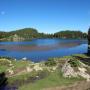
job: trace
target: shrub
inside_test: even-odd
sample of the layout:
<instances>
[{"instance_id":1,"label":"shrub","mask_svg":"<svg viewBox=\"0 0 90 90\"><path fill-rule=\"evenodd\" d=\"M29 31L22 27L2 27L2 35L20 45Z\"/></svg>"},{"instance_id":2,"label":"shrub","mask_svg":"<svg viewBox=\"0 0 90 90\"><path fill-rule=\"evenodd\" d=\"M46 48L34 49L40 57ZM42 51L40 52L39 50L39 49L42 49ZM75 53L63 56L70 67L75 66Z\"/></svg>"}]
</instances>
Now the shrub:
<instances>
[{"instance_id":1,"label":"shrub","mask_svg":"<svg viewBox=\"0 0 90 90\"><path fill-rule=\"evenodd\" d=\"M10 63L6 60L1 59L0 61L0 65L10 66L9 65Z\"/></svg>"},{"instance_id":2,"label":"shrub","mask_svg":"<svg viewBox=\"0 0 90 90\"><path fill-rule=\"evenodd\" d=\"M13 60L14 58L6 56L0 56L0 59L4 59L3 58L10 60Z\"/></svg>"},{"instance_id":3,"label":"shrub","mask_svg":"<svg viewBox=\"0 0 90 90\"><path fill-rule=\"evenodd\" d=\"M56 61L54 59L50 58L49 57L48 61L45 62L45 65L48 66L55 66L56 65Z\"/></svg>"},{"instance_id":4,"label":"shrub","mask_svg":"<svg viewBox=\"0 0 90 90\"><path fill-rule=\"evenodd\" d=\"M67 61L70 63L71 67L76 67L80 66L80 64L79 60L75 59L70 59L70 61Z\"/></svg>"}]
</instances>

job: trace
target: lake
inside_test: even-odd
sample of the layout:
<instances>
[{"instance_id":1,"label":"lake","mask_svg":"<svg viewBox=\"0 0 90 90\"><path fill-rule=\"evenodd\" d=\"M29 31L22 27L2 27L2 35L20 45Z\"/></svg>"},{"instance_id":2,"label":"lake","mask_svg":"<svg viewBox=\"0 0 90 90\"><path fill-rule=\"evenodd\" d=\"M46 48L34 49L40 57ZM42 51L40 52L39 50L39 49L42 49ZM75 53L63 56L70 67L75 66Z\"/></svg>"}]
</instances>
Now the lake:
<instances>
[{"instance_id":1,"label":"lake","mask_svg":"<svg viewBox=\"0 0 90 90\"><path fill-rule=\"evenodd\" d=\"M26 58L31 60L35 62L44 61L48 59L49 58L56 57L60 57L69 55L76 54L87 53L87 47L88 49L87 40L83 40L71 39L35 39L31 41L15 42L0 42L0 56L7 56L12 57L18 59L20 59L26 57Z\"/></svg>"}]
</instances>

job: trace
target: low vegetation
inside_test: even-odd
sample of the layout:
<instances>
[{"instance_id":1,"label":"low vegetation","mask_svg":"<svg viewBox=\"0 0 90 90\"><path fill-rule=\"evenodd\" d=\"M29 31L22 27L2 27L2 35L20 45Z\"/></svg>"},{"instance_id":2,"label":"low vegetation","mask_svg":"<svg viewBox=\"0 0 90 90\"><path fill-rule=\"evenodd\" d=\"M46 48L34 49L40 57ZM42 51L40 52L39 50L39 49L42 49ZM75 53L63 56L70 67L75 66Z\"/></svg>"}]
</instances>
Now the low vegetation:
<instances>
[{"instance_id":1,"label":"low vegetation","mask_svg":"<svg viewBox=\"0 0 90 90\"><path fill-rule=\"evenodd\" d=\"M7 81L8 82L7 87L11 88L12 89L14 87L19 89L17 90L42 90L46 88L53 87L61 86L65 86L75 83L75 82L85 80L84 78L88 78L86 79L89 80L89 75L88 75L83 78L78 76L78 71L81 76L84 71L82 72L83 69L88 70L84 72L90 74L90 67L86 65L81 62L80 61L80 60L75 57L78 56L85 58L84 57L90 58L87 56L82 55L84 54L76 54L78 55L67 56L60 58L51 58L44 62L35 63L28 60L17 60L9 58L11 59L8 58L10 57L6 58L4 57L0 58L0 73L6 72L5 73L6 77L8 78ZM77 67L77 71L73 71L75 70L74 69L76 70ZM79 69L81 69L80 73L79 70ZM66 70L66 72L63 71ZM77 75L75 74L76 72L77 74ZM84 68L85 67L87 68ZM68 71L69 70L71 71Z\"/></svg>"},{"instance_id":2,"label":"low vegetation","mask_svg":"<svg viewBox=\"0 0 90 90\"><path fill-rule=\"evenodd\" d=\"M75 58L73 58L68 61L70 63L71 67L79 67L80 66L80 62L77 58L75 61Z\"/></svg>"},{"instance_id":3,"label":"low vegetation","mask_svg":"<svg viewBox=\"0 0 90 90\"><path fill-rule=\"evenodd\" d=\"M52 58L49 58L48 61L45 62L45 65L48 66L55 66L56 65L56 61Z\"/></svg>"},{"instance_id":4,"label":"low vegetation","mask_svg":"<svg viewBox=\"0 0 90 90\"><path fill-rule=\"evenodd\" d=\"M18 89L22 90L26 90L27 87L27 90L43 90L43 89L52 87L61 86L65 85L66 86L71 84L75 82L76 81L83 80L80 78L64 78L61 73L60 71L55 71L54 73L50 73L50 75L49 75L45 78L40 80L35 83L31 83L26 85L24 85Z\"/></svg>"}]
</instances>

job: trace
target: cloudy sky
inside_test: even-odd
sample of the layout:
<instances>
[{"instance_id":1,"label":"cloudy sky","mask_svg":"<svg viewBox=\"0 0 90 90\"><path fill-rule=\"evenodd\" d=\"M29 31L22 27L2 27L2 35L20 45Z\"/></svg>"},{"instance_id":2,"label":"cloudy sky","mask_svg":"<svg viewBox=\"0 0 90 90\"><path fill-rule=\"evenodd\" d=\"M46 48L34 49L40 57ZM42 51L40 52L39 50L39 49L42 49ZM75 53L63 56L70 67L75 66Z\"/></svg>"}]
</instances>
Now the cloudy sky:
<instances>
[{"instance_id":1,"label":"cloudy sky","mask_svg":"<svg viewBox=\"0 0 90 90\"><path fill-rule=\"evenodd\" d=\"M9 31L18 29L27 27L31 27L35 28L40 32L53 33L62 30L80 30L85 32L87 31L89 26L90 26L90 0L0 0L0 31Z\"/></svg>"}]
</instances>

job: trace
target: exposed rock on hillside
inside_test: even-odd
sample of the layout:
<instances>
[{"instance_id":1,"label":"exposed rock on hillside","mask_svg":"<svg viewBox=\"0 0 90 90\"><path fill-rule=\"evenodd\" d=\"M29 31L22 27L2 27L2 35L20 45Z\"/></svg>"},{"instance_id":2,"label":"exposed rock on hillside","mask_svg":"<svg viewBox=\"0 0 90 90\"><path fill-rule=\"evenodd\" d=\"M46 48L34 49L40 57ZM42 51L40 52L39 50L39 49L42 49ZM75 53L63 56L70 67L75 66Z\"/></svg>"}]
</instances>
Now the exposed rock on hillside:
<instances>
[{"instance_id":1,"label":"exposed rock on hillside","mask_svg":"<svg viewBox=\"0 0 90 90\"><path fill-rule=\"evenodd\" d=\"M62 68L62 72L64 77L78 77L79 76L84 78L88 81L90 81L90 74L87 72L89 72L88 69L90 69L90 67L84 64L79 61L78 60L79 65L78 66L74 66L76 61L73 63L72 64L74 65L72 66L70 62L72 62L74 61L69 60L67 61L66 61Z\"/></svg>"},{"instance_id":2,"label":"exposed rock on hillside","mask_svg":"<svg viewBox=\"0 0 90 90\"><path fill-rule=\"evenodd\" d=\"M15 35L9 37L8 40L11 41L21 41L26 40L24 38L17 35L18 34L13 34Z\"/></svg>"}]
</instances>

